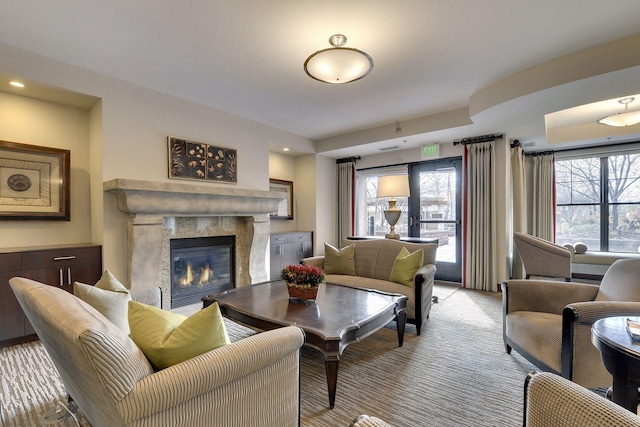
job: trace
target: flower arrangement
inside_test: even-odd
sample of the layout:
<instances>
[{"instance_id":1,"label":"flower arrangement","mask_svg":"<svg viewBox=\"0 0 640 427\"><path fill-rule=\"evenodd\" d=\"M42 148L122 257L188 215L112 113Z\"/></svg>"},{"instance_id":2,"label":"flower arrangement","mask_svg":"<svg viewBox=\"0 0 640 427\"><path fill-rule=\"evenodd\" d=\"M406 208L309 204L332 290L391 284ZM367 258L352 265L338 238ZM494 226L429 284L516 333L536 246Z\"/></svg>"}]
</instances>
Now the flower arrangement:
<instances>
[{"instance_id":1,"label":"flower arrangement","mask_svg":"<svg viewBox=\"0 0 640 427\"><path fill-rule=\"evenodd\" d=\"M317 287L325 278L323 270L315 266L300 264L286 266L281 273L281 278L290 286L298 288L306 288Z\"/></svg>"}]
</instances>

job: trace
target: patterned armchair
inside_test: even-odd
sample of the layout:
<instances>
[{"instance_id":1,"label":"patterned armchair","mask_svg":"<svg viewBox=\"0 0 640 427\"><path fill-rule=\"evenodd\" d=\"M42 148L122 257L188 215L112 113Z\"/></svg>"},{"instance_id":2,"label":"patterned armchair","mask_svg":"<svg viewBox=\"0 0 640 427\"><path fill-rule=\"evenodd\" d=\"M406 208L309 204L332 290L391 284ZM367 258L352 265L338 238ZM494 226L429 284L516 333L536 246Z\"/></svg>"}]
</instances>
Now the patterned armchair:
<instances>
[{"instance_id":1,"label":"patterned armchair","mask_svg":"<svg viewBox=\"0 0 640 427\"><path fill-rule=\"evenodd\" d=\"M587 388L609 387L612 383L612 377L604 366L600 353L591 342L591 326L596 320L606 317L631 315L640 317L640 260L617 260L607 271L600 286L594 285L537 280L510 280L502 284L503 298L503 336L505 349L509 354L512 348L542 370L554 372Z\"/></svg>"},{"instance_id":2,"label":"patterned armchair","mask_svg":"<svg viewBox=\"0 0 640 427\"><path fill-rule=\"evenodd\" d=\"M524 265L527 279L532 276L555 277L563 277L567 282L571 281L572 273L572 267L571 260L572 254L570 250L554 243L525 233L514 232L514 241Z\"/></svg>"},{"instance_id":3,"label":"patterned armchair","mask_svg":"<svg viewBox=\"0 0 640 427\"><path fill-rule=\"evenodd\" d=\"M640 417L587 389L557 375L549 373L530 374L525 383L525 390L523 418L525 427L607 427L611 426L622 427L640 427Z\"/></svg>"}]
</instances>

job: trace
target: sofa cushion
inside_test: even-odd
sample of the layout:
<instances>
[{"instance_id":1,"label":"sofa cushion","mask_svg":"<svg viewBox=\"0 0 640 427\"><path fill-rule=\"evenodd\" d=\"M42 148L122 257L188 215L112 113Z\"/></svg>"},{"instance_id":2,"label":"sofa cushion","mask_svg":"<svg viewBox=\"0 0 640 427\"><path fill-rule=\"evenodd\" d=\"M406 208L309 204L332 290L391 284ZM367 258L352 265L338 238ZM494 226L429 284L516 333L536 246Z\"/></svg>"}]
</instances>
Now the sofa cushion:
<instances>
[{"instance_id":1,"label":"sofa cushion","mask_svg":"<svg viewBox=\"0 0 640 427\"><path fill-rule=\"evenodd\" d=\"M131 337L145 354L155 369L162 369L192 358L206 352L230 343L228 335L217 302L188 317L136 302L129 301L129 321L131 332Z\"/></svg>"},{"instance_id":2,"label":"sofa cushion","mask_svg":"<svg viewBox=\"0 0 640 427\"><path fill-rule=\"evenodd\" d=\"M339 249L325 243L325 250L324 273L327 274L332 274L355 275L355 245L351 244Z\"/></svg>"},{"instance_id":3,"label":"sofa cushion","mask_svg":"<svg viewBox=\"0 0 640 427\"><path fill-rule=\"evenodd\" d=\"M396 257L389 277L389 281L399 283L410 287L414 287L414 277L416 272L423 264L424 255L422 249L416 251L411 254L404 246Z\"/></svg>"},{"instance_id":4,"label":"sofa cushion","mask_svg":"<svg viewBox=\"0 0 640 427\"><path fill-rule=\"evenodd\" d=\"M129 292L113 275L109 270L105 270L102 276L96 284L92 286L78 282L74 282L74 295L87 303L93 307L128 335L130 333L127 315L128 303L131 299Z\"/></svg>"}]
</instances>

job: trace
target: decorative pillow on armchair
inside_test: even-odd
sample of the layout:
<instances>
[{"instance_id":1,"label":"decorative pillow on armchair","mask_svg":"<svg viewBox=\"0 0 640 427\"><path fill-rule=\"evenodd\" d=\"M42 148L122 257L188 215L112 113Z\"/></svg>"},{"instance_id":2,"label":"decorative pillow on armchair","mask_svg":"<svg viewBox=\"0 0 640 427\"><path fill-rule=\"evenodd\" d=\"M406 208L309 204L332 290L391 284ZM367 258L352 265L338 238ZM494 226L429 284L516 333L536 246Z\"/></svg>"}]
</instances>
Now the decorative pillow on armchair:
<instances>
[{"instance_id":1,"label":"decorative pillow on armchair","mask_svg":"<svg viewBox=\"0 0 640 427\"><path fill-rule=\"evenodd\" d=\"M130 333L128 321L127 317L128 303L131 299L129 292L126 287L117 280L109 270L105 270L102 276L97 283L93 286L77 282L74 283L74 295L90 305L102 314L109 320L127 334Z\"/></svg>"},{"instance_id":2,"label":"decorative pillow on armchair","mask_svg":"<svg viewBox=\"0 0 640 427\"><path fill-rule=\"evenodd\" d=\"M410 287L414 287L414 277L417 270L423 265L424 259L424 254L422 248L412 253L411 253L404 247L403 247L394 261L390 275L389 280L390 281L402 284Z\"/></svg>"},{"instance_id":3,"label":"decorative pillow on armchair","mask_svg":"<svg viewBox=\"0 0 640 427\"><path fill-rule=\"evenodd\" d=\"M324 274L339 274L356 276L355 267L355 244L351 244L341 249L338 249L326 243L325 244Z\"/></svg>"},{"instance_id":4,"label":"decorative pillow on armchair","mask_svg":"<svg viewBox=\"0 0 640 427\"><path fill-rule=\"evenodd\" d=\"M188 317L130 300L129 305L129 323L131 331L131 338L147 357L156 370L168 367L230 343L230 341L217 302Z\"/></svg>"}]
</instances>

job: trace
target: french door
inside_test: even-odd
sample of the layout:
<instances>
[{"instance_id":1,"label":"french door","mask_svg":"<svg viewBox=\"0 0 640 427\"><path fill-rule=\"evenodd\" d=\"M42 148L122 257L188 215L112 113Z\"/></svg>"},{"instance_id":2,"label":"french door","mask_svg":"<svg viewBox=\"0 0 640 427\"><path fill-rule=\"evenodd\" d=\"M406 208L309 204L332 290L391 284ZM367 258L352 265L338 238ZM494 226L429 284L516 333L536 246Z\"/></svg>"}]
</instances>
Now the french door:
<instances>
[{"instance_id":1,"label":"french door","mask_svg":"<svg viewBox=\"0 0 640 427\"><path fill-rule=\"evenodd\" d=\"M461 283L462 277L462 158L453 158L417 163L409 165L409 176L411 197L409 199L409 237L438 238L439 242L436 259L436 279L446 281Z\"/></svg>"}]
</instances>

